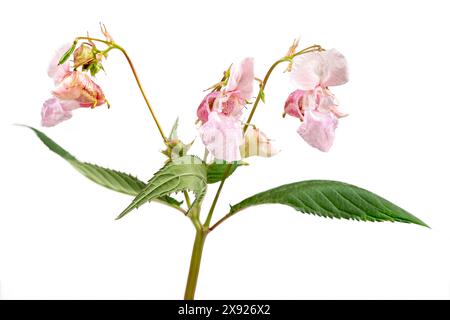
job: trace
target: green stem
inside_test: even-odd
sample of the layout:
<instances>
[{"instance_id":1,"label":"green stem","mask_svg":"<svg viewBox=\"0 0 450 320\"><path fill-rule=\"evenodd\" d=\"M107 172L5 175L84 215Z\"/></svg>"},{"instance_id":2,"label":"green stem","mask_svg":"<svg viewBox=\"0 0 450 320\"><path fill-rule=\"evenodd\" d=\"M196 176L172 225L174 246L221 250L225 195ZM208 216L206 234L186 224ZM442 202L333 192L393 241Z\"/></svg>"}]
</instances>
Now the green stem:
<instances>
[{"instance_id":1,"label":"green stem","mask_svg":"<svg viewBox=\"0 0 450 320\"><path fill-rule=\"evenodd\" d=\"M134 76L139 88L142 95L150 112L153 119L164 142L166 145L168 141L159 122L147 97L144 91L141 83L133 64L130 58L125 50L121 46L114 44L114 46L122 52L128 62Z\"/></svg>"},{"instance_id":2,"label":"green stem","mask_svg":"<svg viewBox=\"0 0 450 320\"><path fill-rule=\"evenodd\" d=\"M223 175L221 182L218 189L216 193L212 204L210 209L206 220L204 224L204 227L208 229L212 218L213 213L223 187L227 177L228 177L232 164L228 164L226 168Z\"/></svg>"},{"instance_id":3,"label":"green stem","mask_svg":"<svg viewBox=\"0 0 450 320\"><path fill-rule=\"evenodd\" d=\"M161 136L166 145L168 141L152 107L144 91L141 83L133 63L132 62L125 49L113 42L107 41L100 39L88 37L77 37L75 40L75 44L79 40L86 40L99 42L103 43L107 45L111 48L119 49L125 57L130 67L135 78L137 84L143 97L148 108Z\"/></svg>"},{"instance_id":4,"label":"green stem","mask_svg":"<svg viewBox=\"0 0 450 320\"><path fill-rule=\"evenodd\" d=\"M187 191L183 191L184 196L186 201L186 203L188 210L191 208L191 201L189 195Z\"/></svg>"},{"instance_id":5,"label":"green stem","mask_svg":"<svg viewBox=\"0 0 450 320\"><path fill-rule=\"evenodd\" d=\"M281 59L280 59L273 64L269 69L264 78L260 86L260 89L257 97L254 103L248 118L244 126L243 131L244 135L249 125L250 124L258 105L262 98L262 93L264 90L269 78L273 71L279 64L283 62L290 61L290 59L286 57L285 57Z\"/></svg>"},{"instance_id":6,"label":"green stem","mask_svg":"<svg viewBox=\"0 0 450 320\"><path fill-rule=\"evenodd\" d=\"M192 253L189 272L186 287L184 298L186 300L194 300L197 283L200 267L202 254L205 240L208 232L200 228L196 230L196 234L194 243Z\"/></svg>"}]
</instances>

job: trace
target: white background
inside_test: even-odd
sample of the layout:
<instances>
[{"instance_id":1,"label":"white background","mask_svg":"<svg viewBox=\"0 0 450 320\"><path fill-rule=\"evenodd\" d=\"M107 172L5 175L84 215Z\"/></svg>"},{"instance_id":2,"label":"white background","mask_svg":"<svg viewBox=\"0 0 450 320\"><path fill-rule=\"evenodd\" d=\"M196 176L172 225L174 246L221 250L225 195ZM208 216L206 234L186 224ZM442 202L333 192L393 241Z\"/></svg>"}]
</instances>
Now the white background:
<instances>
[{"instance_id":1,"label":"white background","mask_svg":"<svg viewBox=\"0 0 450 320\"><path fill-rule=\"evenodd\" d=\"M102 298L177 299L183 296L194 232L191 222L178 213L158 204L149 204L119 221L113 219L132 199L93 184L41 144L30 131L12 124L22 123L39 127L41 106L53 86L46 74L47 63L56 48L89 30L91 36L99 36L98 21L103 21L117 42L128 50L166 132L179 114L182 134L186 142L196 136L195 113L207 87L218 81L227 65L246 56L254 56L257 76L262 77L272 62L284 55L294 37L301 36L301 47L317 43L327 48L336 47L349 60L351 82L334 90L349 117L341 120L333 150L326 154L309 147L297 134L298 119L281 118L283 103L293 88L281 67L275 72L266 89L266 105L261 105L254 119L258 126L276 140L283 151L272 159L250 159L251 166L238 171L225 186L214 220L226 213L229 203L235 203L247 196L281 184L308 179L329 179L346 181L378 193L426 221L432 230L413 225L330 220L304 215L288 207L274 206L256 207L235 216L208 236L198 285L197 298L267 298L272 299L335 298L450 298L449 152L449 127L448 76L450 71L448 1L276 1L272 2L212 1L117 2L107 1L18 1L2 3L0 12L1 111L0 298ZM43 131L80 159L135 174L146 180L162 165L161 142L123 57L114 51L105 64L107 75L97 77L113 107L76 111L72 120ZM213 185L204 206L210 205ZM194 151L203 153L199 140Z\"/></svg>"}]
</instances>

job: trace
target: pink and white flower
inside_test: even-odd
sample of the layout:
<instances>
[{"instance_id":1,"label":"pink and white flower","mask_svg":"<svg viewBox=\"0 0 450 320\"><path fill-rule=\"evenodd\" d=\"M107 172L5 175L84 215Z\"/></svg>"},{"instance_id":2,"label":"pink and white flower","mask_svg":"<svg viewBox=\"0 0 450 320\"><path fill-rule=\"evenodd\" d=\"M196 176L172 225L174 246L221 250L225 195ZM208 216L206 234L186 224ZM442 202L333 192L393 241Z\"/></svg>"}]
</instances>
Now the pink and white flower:
<instances>
[{"instance_id":1,"label":"pink and white flower","mask_svg":"<svg viewBox=\"0 0 450 320\"><path fill-rule=\"evenodd\" d=\"M246 101L252 97L253 89L254 72L253 65L253 58L246 58L238 65L234 65L231 67L230 74L226 87L221 91L214 91L206 95L197 109L197 115L199 120L203 123L208 122L208 116L211 112L216 111L224 115L233 117L238 119L242 114L242 109L245 107Z\"/></svg>"},{"instance_id":2,"label":"pink and white flower","mask_svg":"<svg viewBox=\"0 0 450 320\"><path fill-rule=\"evenodd\" d=\"M247 100L252 98L254 74L252 58L246 58L240 64L232 66L227 84L223 90L209 93L202 101L197 110L197 115L202 124L199 130L200 136L207 149L213 154L216 159L224 160L229 162L236 161L241 159L239 148L243 141L242 126L240 119Z\"/></svg>"},{"instance_id":3,"label":"pink and white flower","mask_svg":"<svg viewBox=\"0 0 450 320\"><path fill-rule=\"evenodd\" d=\"M285 113L300 119L302 123L298 130L298 132L307 143L316 148L325 152L329 150L334 142L335 130L338 124L338 119L346 115L338 110L338 101L327 87L341 85L346 83L348 79L347 63L345 57L335 49L318 52L312 52L296 57L293 64L291 75L293 82L300 88L291 93L285 103Z\"/></svg>"}]
</instances>

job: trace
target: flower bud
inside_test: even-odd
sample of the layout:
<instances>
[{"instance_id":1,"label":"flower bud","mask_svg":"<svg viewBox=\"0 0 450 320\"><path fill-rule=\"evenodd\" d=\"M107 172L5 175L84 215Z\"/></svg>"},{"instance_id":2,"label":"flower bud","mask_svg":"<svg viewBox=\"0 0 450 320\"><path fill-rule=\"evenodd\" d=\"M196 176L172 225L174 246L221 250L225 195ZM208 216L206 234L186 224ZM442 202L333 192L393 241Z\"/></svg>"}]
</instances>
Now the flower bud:
<instances>
[{"instance_id":1,"label":"flower bud","mask_svg":"<svg viewBox=\"0 0 450 320\"><path fill-rule=\"evenodd\" d=\"M246 132L244 139L244 143L240 147L240 151L242 158L247 158L253 156L270 157L278 153L279 151L272 143L270 139L260 130L251 126L250 126Z\"/></svg>"},{"instance_id":2,"label":"flower bud","mask_svg":"<svg viewBox=\"0 0 450 320\"><path fill-rule=\"evenodd\" d=\"M103 69L101 62L102 56L95 47L87 43L83 43L82 45L75 50L73 55L74 59L74 68L82 67L82 71L90 71L91 75L94 76Z\"/></svg>"},{"instance_id":3,"label":"flower bud","mask_svg":"<svg viewBox=\"0 0 450 320\"><path fill-rule=\"evenodd\" d=\"M167 142L167 149L162 151L162 153L172 160L186 155L193 143L185 144L180 140L178 139L172 139Z\"/></svg>"},{"instance_id":4,"label":"flower bud","mask_svg":"<svg viewBox=\"0 0 450 320\"><path fill-rule=\"evenodd\" d=\"M94 47L85 43L84 43L76 49L73 54L74 60L74 67L77 68L81 66L83 67L83 69L95 60L96 60L95 52L94 51Z\"/></svg>"}]
</instances>

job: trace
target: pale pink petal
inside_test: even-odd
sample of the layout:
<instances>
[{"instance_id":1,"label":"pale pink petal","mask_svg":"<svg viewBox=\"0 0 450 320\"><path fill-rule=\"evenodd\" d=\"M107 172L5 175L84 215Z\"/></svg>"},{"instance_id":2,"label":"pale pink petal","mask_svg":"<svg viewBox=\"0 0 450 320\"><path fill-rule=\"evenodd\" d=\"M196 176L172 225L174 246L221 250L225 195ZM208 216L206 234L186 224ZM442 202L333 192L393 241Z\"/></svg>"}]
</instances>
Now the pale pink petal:
<instances>
[{"instance_id":1,"label":"pale pink petal","mask_svg":"<svg viewBox=\"0 0 450 320\"><path fill-rule=\"evenodd\" d=\"M245 158L253 156L270 157L278 153L279 149L274 146L272 142L263 132L256 128L249 126L245 134L244 143L240 146L240 150L242 158Z\"/></svg>"},{"instance_id":2,"label":"pale pink petal","mask_svg":"<svg viewBox=\"0 0 450 320\"><path fill-rule=\"evenodd\" d=\"M242 143L243 138L242 135L242 127L240 122L233 118L222 115L214 111L209 114L208 121L199 128L199 134L204 144L209 151L217 159L229 162L241 160L240 150L239 148Z\"/></svg>"},{"instance_id":3,"label":"pale pink petal","mask_svg":"<svg viewBox=\"0 0 450 320\"><path fill-rule=\"evenodd\" d=\"M326 153L331 147L333 143L335 135L335 130L338 124L338 121L335 115L331 112L327 113L323 113L316 111L310 110L305 111L305 117L304 121L301 125L297 131L304 140L313 147L314 147Z\"/></svg>"},{"instance_id":4,"label":"pale pink petal","mask_svg":"<svg viewBox=\"0 0 450 320\"><path fill-rule=\"evenodd\" d=\"M294 117L298 118L303 119L302 108L303 110L303 98L306 93L305 91L301 90L296 90L289 95L285 103L284 110L285 113Z\"/></svg>"},{"instance_id":5,"label":"pale pink petal","mask_svg":"<svg viewBox=\"0 0 450 320\"><path fill-rule=\"evenodd\" d=\"M242 98L246 100L250 99L253 93L254 73L254 65L253 58L246 58L237 65L233 65L231 69L230 77L226 86L225 91L235 91L239 92Z\"/></svg>"},{"instance_id":6,"label":"pale pink petal","mask_svg":"<svg viewBox=\"0 0 450 320\"><path fill-rule=\"evenodd\" d=\"M70 48L72 44L69 43L62 46L62 47L58 49L51 61L48 68L48 76L52 78L57 83L61 82L70 72L70 65L68 60L64 63L60 65L58 65L60 59L65 52Z\"/></svg>"},{"instance_id":7,"label":"pale pink petal","mask_svg":"<svg viewBox=\"0 0 450 320\"><path fill-rule=\"evenodd\" d=\"M305 92L303 96L302 103L303 113L307 110L316 110L320 101L318 95L317 96L317 91L321 89L321 87L318 87L314 90L310 90Z\"/></svg>"},{"instance_id":8,"label":"pale pink petal","mask_svg":"<svg viewBox=\"0 0 450 320\"><path fill-rule=\"evenodd\" d=\"M41 111L41 125L47 127L55 126L61 122L69 119L73 116L70 110L66 110L58 99L52 98L44 102L43 107Z\"/></svg>"},{"instance_id":9,"label":"pale pink petal","mask_svg":"<svg viewBox=\"0 0 450 320\"><path fill-rule=\"evenodd\" d=\"M323 73L324 63L324 59L320 52L311 52L295 57L294 62L292 66L291 78L294 83L299 89L307 91L309 90L313 90L316 86L320 85Z\"/></svg>"},{"instance_id":10,"label":"pale pink petal","mask_svg":"<svg viewBox=\"0 0 450 320\"><path fill-rule=\"evenodd\" d=\"M71 111L78 108L82 107L78 101L74 100L60 100L60 103L63 109L67 111Z\"/></svg>"},{"instance_id":11,"label":"pale pink petal","mask_svg":"<svg viewBox=\"0 0 450 320\"><path fill-rule=\"evenodd\" d=\"M197 116L199 120L203 123L207 122L209 113L213 110L213 106L216 99L220 93L221 92L215 91L217 92L212 92L206 95L199 106L197 110Z\"/></svg>"},{"instance_id":12,"label":"pale pink petal","mask_svg":"<svg viewBox=\"0 0 450 320\"><path fill-rule=\"evenodd\" d=\"M325 65L324 72L322 76L321 84L325 87L332 86L336 86L344 84L348 82L348 70L346 58L338 51L335 49L331 49L320 53L323 55Z\"/></svg>"}]
</instances>

